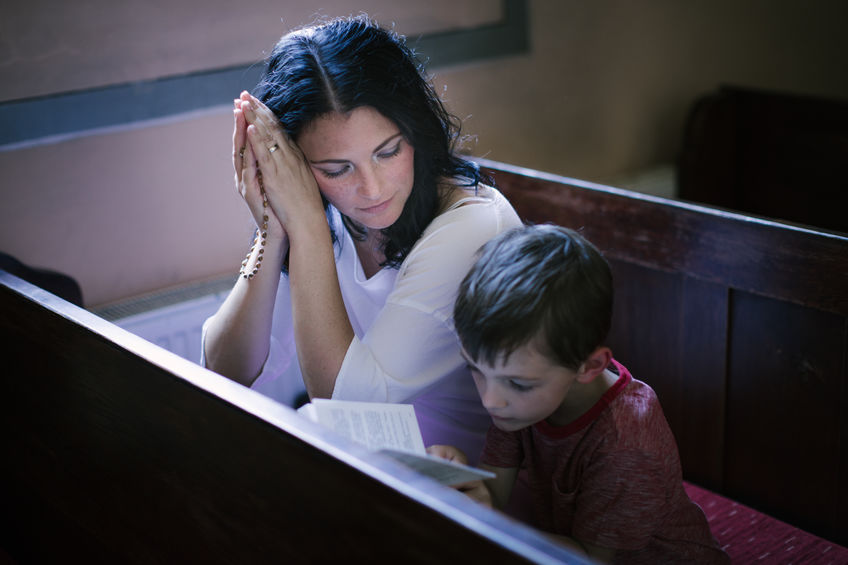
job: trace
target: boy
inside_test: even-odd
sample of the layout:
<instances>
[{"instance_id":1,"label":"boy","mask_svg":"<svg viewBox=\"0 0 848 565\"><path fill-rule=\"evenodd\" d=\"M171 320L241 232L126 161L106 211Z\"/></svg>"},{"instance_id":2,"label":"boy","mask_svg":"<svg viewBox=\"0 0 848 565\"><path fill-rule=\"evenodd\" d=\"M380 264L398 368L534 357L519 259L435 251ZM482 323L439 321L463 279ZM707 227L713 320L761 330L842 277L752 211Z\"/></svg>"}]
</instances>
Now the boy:
<instances>
[{"instance_id":1,"label":"boy","mask_svg":"<svg viewBox=\"0 0 848 565\"><path fill-rule=\"evenodd\" d=\"M536 526L598 560L631 563L726 563L728 559L711 534L703 511L685 495L676 443L652 388L633 378L602 344L611 325L613 285L609 266L594 246L574 231L548 224L513 229L488 242L460 287L454 311L455 326L482 402L493 419L479 465L496 473L497 478L461 487L469 496L504 510L520 470L524 468ZM461 452L448 446L434 446L430 451L449 458L462 458Z\"/></svg>"}]
</instances>

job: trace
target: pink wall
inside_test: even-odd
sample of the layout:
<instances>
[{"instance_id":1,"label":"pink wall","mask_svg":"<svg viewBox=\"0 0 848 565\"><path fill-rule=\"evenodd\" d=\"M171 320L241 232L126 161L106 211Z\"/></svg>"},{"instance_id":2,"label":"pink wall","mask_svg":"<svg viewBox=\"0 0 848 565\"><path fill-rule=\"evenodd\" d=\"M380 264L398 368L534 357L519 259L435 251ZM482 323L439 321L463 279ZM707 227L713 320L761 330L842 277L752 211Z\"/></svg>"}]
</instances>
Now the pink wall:
<instances>
[{"instance_id":1,"label":"pink wall","mask_svg":"<svg viewBox=\"0 0 848 565\"><path fill-rule=\"evenodd\" d=\"M3 201L0 223L0 248L31 266L52 268L73 276L80 283L87 307L161 288L231 272L236 273L251 236L250 219L233 187L230 161L230 115L224 110L205 116L129 130L83 137L65 142L0 153Z\"/></svg>"},{"instance_id":2,"label":"pink wall","mask_svg":"<svg viewBox=\"0 0 848 565\"><path fill-rule=\"evenodd\" d=\"M848 5L840 1L653 0L635 3L622 0L564 1L530 0L531 53L435 70L449 107L466 121L466 132L477 135L476 155L596 181L675 159L687 110L696 97L725 83L848 99L848 34L842 32ZM87 305L94 306L173 285L235 273L248 244L251 226L232 185L230 158L231 117L226 100L220 108L24 148L0 150L0 249L31 265L62 270L80 280ZM279 3L268 0L213 1L199 14L195 2L50 2L16 3L15 13L0 22L0 100L149 78L257 60L286 27L308 21L316 8L313 1ZM461 26L498 17L499 1L431 2L399 3L388 0L337 2L325 4L341 14L368 9L398 23L399 31L449 28L454 15Z\"/></svg>"}]
</instances>

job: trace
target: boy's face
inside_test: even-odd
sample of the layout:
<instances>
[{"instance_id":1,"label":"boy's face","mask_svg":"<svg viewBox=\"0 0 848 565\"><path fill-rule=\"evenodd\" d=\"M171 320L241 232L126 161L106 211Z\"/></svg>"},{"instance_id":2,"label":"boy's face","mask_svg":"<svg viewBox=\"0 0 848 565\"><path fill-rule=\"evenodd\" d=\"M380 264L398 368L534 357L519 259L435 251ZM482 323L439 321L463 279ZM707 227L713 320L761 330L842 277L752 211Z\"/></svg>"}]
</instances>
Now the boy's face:
<instances>
[{"instance_id":1,"label":"boy's face","mask_svg":"<svg viewBox=\"0 0 848 565\"><path fill-rule=\"evenodd\" d=\"M498 357L494 365L490 365L483 359L474 362L462 351L470 369L483 405L492 417L494 425L503 431L517 431L547 418L560 409L566 396L577 377L576 372L557 364L541 353L530 343L515 350L504 364L502 356Z\"/></svg>"}]
</instances>

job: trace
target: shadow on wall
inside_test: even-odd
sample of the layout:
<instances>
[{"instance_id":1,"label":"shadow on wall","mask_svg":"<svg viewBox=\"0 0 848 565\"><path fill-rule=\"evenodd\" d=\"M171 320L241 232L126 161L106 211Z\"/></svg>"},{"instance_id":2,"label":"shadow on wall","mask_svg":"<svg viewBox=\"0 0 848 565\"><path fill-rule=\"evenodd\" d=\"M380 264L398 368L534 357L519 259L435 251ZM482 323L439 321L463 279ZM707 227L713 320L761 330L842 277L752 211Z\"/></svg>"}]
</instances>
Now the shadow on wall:
<instances>
[{"instance_id":1,"label":"shadow on wall","mask_svg":"<svg viewBox=\"0 0 848 565\"><path fill-rule=\"evenodd\" d=\"M10 255L0 252L0 268L12 274L78 306L83 307L83 299L80 286L74 278L62 273L50 270L29 267Z\"/></svg>"}]
</instances>

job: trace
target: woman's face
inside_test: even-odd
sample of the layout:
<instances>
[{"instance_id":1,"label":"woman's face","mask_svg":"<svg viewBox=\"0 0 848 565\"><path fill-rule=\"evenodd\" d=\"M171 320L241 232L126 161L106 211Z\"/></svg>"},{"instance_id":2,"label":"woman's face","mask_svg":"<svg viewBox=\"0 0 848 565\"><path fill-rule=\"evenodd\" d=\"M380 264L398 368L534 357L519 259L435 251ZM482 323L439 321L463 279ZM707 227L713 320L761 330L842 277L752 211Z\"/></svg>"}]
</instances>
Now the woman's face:
<instances>
[{"instance_id":1,"label":"woman's face","mask_svg":"<svg viewBox=\"0 0 848 565\"><path fill-rule=\"evenodd\" d=\"M346 114L332 113L317 118L302 131L297 141L310 167L325 198L344 215L367 228L376 230L388 227L398 220L412 189L414 177L414 149L403 136L396 125L373 108L364 105Z\"/></svg>"}]
</instances>

